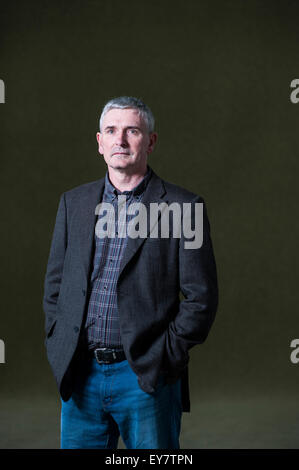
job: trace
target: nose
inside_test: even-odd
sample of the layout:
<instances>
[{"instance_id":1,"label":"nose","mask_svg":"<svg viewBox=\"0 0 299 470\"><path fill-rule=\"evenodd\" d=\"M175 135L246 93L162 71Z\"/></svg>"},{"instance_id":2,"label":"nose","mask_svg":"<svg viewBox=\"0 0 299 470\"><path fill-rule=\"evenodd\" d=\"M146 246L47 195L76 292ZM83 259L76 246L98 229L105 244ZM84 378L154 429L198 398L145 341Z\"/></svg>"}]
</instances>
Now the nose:
<instances>
[{"instance_id":1,"label":"nose","mask_svg":"<svg viewBox=\"0 0 299 470\"><path fill-rule=\"evenodd\" d=\"M126 131L125 130L121 130L115 134L115 143L116 145L125 146L127 145Z\"/></svg>"}]
</instances>

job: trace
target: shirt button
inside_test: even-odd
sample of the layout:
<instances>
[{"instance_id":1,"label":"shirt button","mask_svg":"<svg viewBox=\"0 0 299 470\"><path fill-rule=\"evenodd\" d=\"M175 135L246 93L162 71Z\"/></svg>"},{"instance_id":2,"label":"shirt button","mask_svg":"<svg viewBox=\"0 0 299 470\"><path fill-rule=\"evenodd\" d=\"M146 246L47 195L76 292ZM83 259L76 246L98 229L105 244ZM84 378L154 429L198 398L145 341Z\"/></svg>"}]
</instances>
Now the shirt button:
<instances>
[{"instance_id":1,"label":"shirt button","mask_svg":"<svg viewBox=\"0 0 299 470\"><path fill-rule=\"evenodd\" d=\"M104 287L105 291L107 288L106 284Z\"/></svg>"}]
</instances>

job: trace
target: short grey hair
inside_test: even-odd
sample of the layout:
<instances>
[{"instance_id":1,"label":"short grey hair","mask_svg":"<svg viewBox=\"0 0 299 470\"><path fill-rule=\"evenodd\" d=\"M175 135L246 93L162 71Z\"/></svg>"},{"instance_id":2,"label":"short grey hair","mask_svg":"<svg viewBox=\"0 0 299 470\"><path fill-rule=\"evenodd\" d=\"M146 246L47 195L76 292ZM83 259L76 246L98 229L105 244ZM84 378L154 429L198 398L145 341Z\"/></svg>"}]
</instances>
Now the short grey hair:
<instances>
[{"instance_id":1,"label":"short grey hair","mask_svg":"<svg viewBox=\"0 0 299 470\"><path fill-rule=\"evenodd\" d=\"M152 133L154 130L155 121L151 110L141 99L134 97L124 96L114 98L107 102L104 107L101 114L99 121L99 128L101 133L103 119L105 114L112 109L126 109L131 108L136 109L146 122L147 128L149 133Z\"/></svg>"}]
</instances>

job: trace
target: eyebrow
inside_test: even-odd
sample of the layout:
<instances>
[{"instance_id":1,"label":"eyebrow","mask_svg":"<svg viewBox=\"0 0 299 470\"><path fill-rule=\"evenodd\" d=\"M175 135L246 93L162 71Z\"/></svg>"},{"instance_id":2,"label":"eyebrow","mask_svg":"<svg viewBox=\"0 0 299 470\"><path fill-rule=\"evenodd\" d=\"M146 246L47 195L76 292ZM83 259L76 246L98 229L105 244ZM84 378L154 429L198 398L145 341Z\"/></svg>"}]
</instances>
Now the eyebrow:
<instances>
[{"instance_id":1,"label":"eyebrow","mask_svg":"<svg viewBox=\"0 0 299 470\"><path fill-rule=\"evenodd\" d=\"M141 131L141 128L137 126L128 126L124 129L137 129ZM112 126L106 126L104 130L111 129L115 128L117 126L110 125Z\"/></svg>"}]
</instances>

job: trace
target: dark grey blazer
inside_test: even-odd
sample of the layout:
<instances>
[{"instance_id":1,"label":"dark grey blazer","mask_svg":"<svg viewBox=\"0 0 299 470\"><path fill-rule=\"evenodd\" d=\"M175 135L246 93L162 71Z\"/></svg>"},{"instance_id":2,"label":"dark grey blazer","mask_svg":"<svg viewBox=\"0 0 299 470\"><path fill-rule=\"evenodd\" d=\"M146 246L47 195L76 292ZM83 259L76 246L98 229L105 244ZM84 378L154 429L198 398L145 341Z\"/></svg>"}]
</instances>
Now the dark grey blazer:
<instances>
[{"instance_id":1,"label":"dark grey blazer","mask_svg":"<svg viewBox=\"0 0 299 470\"><path fill-rule=\"evenodd\" d=\"M166 373L166 379L170 384L182 376L182 401L183 411L190 411L188 373L189 349L205 340L215 317L218 301L217 275L206 208L204 203L203 244L199 249L185 249L184 238L129 238L122 261L117 286L117 297L122 341L127 360L138 377L139 386L147 393L154 392L160 371ZM61 194L44 283L45 341L47 356L63 400L68 400L72 393L72 385L84 346L83 334L90 289L89 281L92 269L94 249L94 235L96 220L95 208L101 200L104 187L104 178L80 186ZM204 202L202 198L186 190L161 179L153 172L142 200L149 212L150 203L193 202Z\"/></svg>"}]
</instances>

